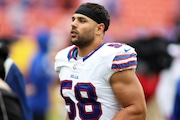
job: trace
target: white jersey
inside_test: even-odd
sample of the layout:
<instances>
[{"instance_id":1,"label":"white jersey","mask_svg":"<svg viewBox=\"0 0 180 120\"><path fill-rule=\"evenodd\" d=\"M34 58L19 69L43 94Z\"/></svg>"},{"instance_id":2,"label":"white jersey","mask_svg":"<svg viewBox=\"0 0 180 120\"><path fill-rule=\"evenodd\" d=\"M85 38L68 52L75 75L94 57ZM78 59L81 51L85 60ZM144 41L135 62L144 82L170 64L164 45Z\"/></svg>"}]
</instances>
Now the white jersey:
<instances>
[{"instance_id":1,"label":"white jersey","mask_svg":"<svg viewBox=\"0 0 180 120\"><path fill-rule=\"evenodd\" d=\"M122 109L123 109L116 99L113 93L110 83L110 78L114 72L121 71L128 69L135 69L137 65L137 59L135 49L125 44L119 43L106 43L103 44L89 55L81 59L77 59L77 46L73 45L64 49L57 53L55 60L55 69L59 74L61 89L61 94L64 99L66 103L66 108L68 112L70 120L111 120L116 113Z\"/></svg>"}]
</instances>

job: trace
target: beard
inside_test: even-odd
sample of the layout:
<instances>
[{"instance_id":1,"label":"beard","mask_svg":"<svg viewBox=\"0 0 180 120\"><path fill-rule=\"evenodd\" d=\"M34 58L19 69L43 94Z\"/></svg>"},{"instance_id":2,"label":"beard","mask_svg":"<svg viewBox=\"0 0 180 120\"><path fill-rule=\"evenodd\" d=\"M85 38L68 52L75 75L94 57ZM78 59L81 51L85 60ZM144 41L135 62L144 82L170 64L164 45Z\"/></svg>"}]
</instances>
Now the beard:
<instances>
[{"instance_id":1,"label":"beard","mask_svg":"<svg viewBox=\"0 0 180 120\"><path fill-rule=\"evenodd\" d=\"M85 47L92 43L94 38L94 35L91 31L91 33L87 35L88 34L78 35L78 37L76 39L71 37L71 41L73 45L75 45L79 47Z\"/></svg>"}]
</instances>

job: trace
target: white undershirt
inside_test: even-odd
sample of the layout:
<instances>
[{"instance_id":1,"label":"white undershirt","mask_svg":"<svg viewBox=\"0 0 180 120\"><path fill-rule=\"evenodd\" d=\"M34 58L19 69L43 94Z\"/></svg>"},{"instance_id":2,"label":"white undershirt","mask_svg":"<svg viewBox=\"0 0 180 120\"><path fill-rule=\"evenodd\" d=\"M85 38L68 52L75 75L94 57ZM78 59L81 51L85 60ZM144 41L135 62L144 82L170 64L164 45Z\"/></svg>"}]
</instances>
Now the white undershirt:
<instances>
[{"instance_id":1,"label":"white undershirt","mask_svg":"<svg viewBox=\"0 0 180 120\"><path fill-rule=\"evenodd\" d=\"M75 59L79 60L84 58L78 55L77 56L78 57Z\"/></svg>"}]
</instances>

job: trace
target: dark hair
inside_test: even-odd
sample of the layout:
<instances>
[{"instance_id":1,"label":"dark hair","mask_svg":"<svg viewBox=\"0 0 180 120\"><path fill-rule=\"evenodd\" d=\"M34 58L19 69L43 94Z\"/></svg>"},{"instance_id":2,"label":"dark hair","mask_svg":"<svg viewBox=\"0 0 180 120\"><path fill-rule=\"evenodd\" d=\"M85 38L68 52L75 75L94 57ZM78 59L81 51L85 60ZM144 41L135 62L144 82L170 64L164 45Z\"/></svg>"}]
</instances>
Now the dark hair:
<instances>
[{"instance_id":1,"label":"dark hair","mask_svg":"<svg viewBox=\"0 0 180 120\"><path fill-rule=\"evenodd\" d=\"M4 66L4 62L0 57L0 78L4 80L5 76L5 70Z\"/></svg>"},{"instance_id":2,"label":"dark hair","mask_svg":"<svg viewBox=\"0 0 180 120\"><path fill-rule=\"evenodd\" d=\"M0 78L4 80L5 76L5 72L4 63L7 57L8 57L8 53L9 53L8 47L4 42L0 41Z\"/></svg>"},{"instance_id":3,"label":"dark hair","mask_svg":"<svg viewBox=\"0 0 180 120\"><path fill-rule=\"evenodd\" d=\"M104 32L107 31L110 23L110 16L108 12L105 8L105 7L99 4L93 3L84 3L80 5L78 9L77 9L75 13L78 13L83 14L89 17L94 20L98 23L104 23L105 27Z\"/></svg>"},{"instance_id":4,"label":"dark hair","mask_svg":"<svg viewBox=\"0 0 180 120\"><path fill-rule=\"evenodd\" d=\"M0 41L0 58L3 60L5 60L8 56L9 51L8 46L5 42Z\"/></svg>"}]
</instances>

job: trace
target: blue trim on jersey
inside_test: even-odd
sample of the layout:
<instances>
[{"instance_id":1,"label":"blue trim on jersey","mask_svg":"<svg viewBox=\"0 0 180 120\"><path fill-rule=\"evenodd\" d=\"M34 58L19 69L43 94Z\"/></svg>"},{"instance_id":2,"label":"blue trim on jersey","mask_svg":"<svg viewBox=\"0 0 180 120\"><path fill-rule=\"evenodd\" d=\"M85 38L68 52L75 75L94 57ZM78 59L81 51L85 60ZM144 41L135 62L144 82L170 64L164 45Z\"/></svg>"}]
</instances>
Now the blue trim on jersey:
<instances>
[{"instance_id":1,"label":"blue trim on jersey","mask_svg":"<svg viewBox=\"0 0 180 120\"><path fill-rule=\"evenodd\" d=\"M88 58L93 54L105 44L105 43L101 44L100 46L87 56L83 58L83 62L84 61Z\"/></svg>"},{"instance_id":2,"label":"blue trim on jersey","mask_svg":"<svg viewBox=\"0 0 180 120\"><path fill-rule=\"evenodd\" d=\"M112 67L110 68L115 69L122 69L132 66L136 66L137 65L137 61L129 61L129 62L121 64L112 64Z\"/></svg>"},{"instance_id":3,"label":"blue trim on jersey","mask_svg":"<svg viewBox=\"0 0 180 120\"><path fill-rule=\"evenodd\" d=\"M130 58L136 56L136 54L132 53L134 54L129 54L119 55L115 56L115 59L114 57L113 61L117 61Z\"/></svg>"},{"instance_id":4,"label":"blue trim on jersey","mask_svg":"<svg viewBox=\"0 0 180 120\"><path fill-rule=\"evenodd\" d=\"M68 60L70 60L72 58L76 59L78 51L77 47L78 48L77 46L74 46L69 52L67 56Z\"/></svg>"},{"instance_id":5,"label":"blue trim on jersey","mask_svg":"<svg viewBox=\"0 0 180 120\"><path fill-rule=\"evenodd\" d=\"M68 60L71 60L69 59L74 58L76 60L78 52L78 48L77 50L78 47L76 46L72 48L69 52L67 56ZM100 46L87 56L83 58L83 62L84 61L88 58L100 48L104 45L104 43L100 45Z\"/></svg>"}]
</instances>

